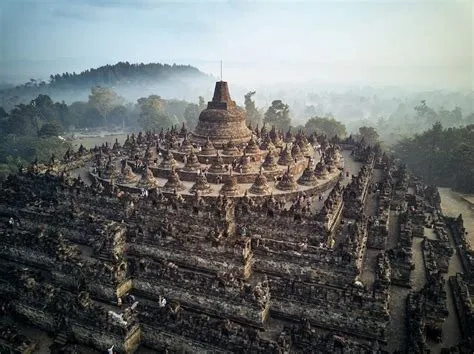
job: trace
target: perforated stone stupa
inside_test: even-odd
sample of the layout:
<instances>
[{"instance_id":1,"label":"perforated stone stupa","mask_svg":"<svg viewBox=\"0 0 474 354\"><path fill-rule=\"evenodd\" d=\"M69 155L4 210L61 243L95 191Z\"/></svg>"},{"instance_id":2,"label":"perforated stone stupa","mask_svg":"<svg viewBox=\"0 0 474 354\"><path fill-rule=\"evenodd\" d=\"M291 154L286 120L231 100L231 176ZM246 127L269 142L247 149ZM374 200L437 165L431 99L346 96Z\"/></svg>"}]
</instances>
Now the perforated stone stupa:
<instances>
[{"instance_id":1,"label":"perforated stone stupa","mask_svg":"<svg viewBox=\"0 0 474 354\"><path fill-rule=\"evenodd\" d=\"M245 111L236 105L235 101L231 99L227 83L219 80L216 84L214 94L212 101L208 102L207 108L201 112L197 126L190 138L191 142L201 145L204 145L209 138L213 145L219 148L231 141L235 144L246 143L251 137L252 133L246 125Z\"/></svg>"}]
</instances>

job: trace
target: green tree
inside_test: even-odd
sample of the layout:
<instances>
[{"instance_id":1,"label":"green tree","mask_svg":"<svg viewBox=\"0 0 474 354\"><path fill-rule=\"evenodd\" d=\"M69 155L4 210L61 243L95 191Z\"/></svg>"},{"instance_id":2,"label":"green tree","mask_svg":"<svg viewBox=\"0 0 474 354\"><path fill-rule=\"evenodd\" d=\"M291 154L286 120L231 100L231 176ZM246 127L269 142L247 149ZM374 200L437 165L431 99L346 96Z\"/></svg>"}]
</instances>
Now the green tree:
<instances>
[{"instance_id":1,"label":"green tree","mask_svg":"<svg viewBox=\"0 0 474 354\"><path fill-rule=\"evenodd\" d=\"M137 121L140 127L146 130L158 130L162 128L168 128L174 125L179 123L176 117L171 117L163 111L164 104L164 100L162 100L160 96L152 95L147 98L141 98L137 100L140 111L138 121Z\"/></svg>"},{"instance_id":2,"label":"green tree","mask_svg":"<svg viewBox=\"0 0 474 354\"><path fill-rule=\"evenodd\" d=\"M414 108L417 113L417 118L423 122L429 123L433 123L437 121L438 120L438 116L436 112L426 104L426 100L422 100L421 103Z\"/></svg>"},{"instance_id":3,"label":"green tree","mask_svg":"<svg viewBox=\"0 0 474 354\"><path fill-rule=\"evenodd\" d=\"M290 127L291 123L290 113L288 105L283 103L282 100L274 100L271 105L265 113L264 118L264 123L270 126L274 126L278 129L282 131L286 131Z\"/></svg>"},{"instance_id":4,"label":"green tree","mask_svg":"<svg viewBox=\"0 0 474 354\"><path fill-rule=\"evenodd\" d=\"M359 133L361 137L367 145L375 146L379 141L379 135L376 129L372 127L364 126L359 128Z\"/></svg>"},{"instance_id":5,"label":"green tree","mask_svg":"<svg viewBox=\"0 0 474 354\"><path fill-rule=\"evenodd\" d=\"M0 119L7 117L8 117L8 114L3 107L0 107Z\"/></svg>"},{"instance_id":6,"label":"green tree","mask_svg":"<svg viewBox=\"0 0 474 354\"><path fill-rule=\"evenodd\" d=\"M198 105L194 103L191 103L187 105L187 106L184 113L184 117L186 124L186 125L189 129L193 129L197 124L200 112L201 112Z\"/></svg>"},{"instance_id":7,"label":"green tree","mask_svg":"<svg viewBox=\"0 0 474 354\"><path fill-rule=\"evenodd\" d=\"M59 126L57 124L53 123L45 123L41 128L38 133L38 136L43 137L52 137L57 136L60 134L61 130Z\"/></svg>"},{"instance_id":8,"label":"green tree","mask_svg":"<svg viewBox=\"0 0 474 354\"><path fill-rule=\"evenodd\" d=\"M333 118L317 117L313 117L308 120L305 125L305 131L307 135L314 133L323 134L330 138L337 136L341 138L346 136L346 129L345 125L338 121Z\"/></svg>"},{"instance_id":9,"label":"green tree","mask_svg":"<svg viewBox=\"0 0 474 354\"><path fill-rule=\"evenodd\" d=\"M107 130L108 128L108 124L107 120L109 112L115 107L124 103L124 99L117 94L112 89L104 87L96 86L91 89L91 93L89 96L89 103L96 108L104 119L104 125Z\"/></svg>"},{"instance_id":10,"label":"green tree","mask_svg":"<svg viewBox=\"0 0 474 354\"><path fill-rule=\"evenodd\" d=\"M200 112L205 109L206 109L207 106L205 102L204 97L200 96L198 98L198 104L199 110Z\"/></svg>"},{"instance_id":11,"label":"green tree","mask_svg":"<svg viewBox=\"0 0 474 354\"><path fill-rule=\"evenodd\" d=\"M252 126L255 126L262 123L262 112L256 108L255 102L252 98L256 93L256 91L251 91L244 95L245 102L244 100L245 106L247 124L248 123L252 124Z\"/></svg>"},{"instance_id":12,"label":"green tree","mask_svg":"<svg viewBox=\"0 0 474 354\"><path fill-rule=\"evenodd\" d=\"M415 174L426 179L428 183L432 183L443 186L449 186L457 189L463 192L474 193L474 185L471 183L474 178L474 126L443 129L441 123L437 122L432 128L421 134L416 134L399 142L394 148L395 152Z\"/></svg>"},{"instance_id":13,"label":"green tree","mask_svg":"<svg viewBox=\"0 0 474 354\"><path fill-rule=\"evenodd\" d=\"M123 105L118 105L111 109L111 110L109 114L109 122L114 125L123 127L121 129L125 128L126 123L128 119L129 112L127 108Z\"/></svg>"},{"instance_id":14,"label":"green tree","mask_svg":"<svg viewBox=\"0 0 474 354\"><path fill-rule=\"evenodd\" d=\"M78 128L91 128L100 127L102 118L98 110L93 106L87 102L76 101L69 106L70 124Z\"/></svg>"}]
</instances>

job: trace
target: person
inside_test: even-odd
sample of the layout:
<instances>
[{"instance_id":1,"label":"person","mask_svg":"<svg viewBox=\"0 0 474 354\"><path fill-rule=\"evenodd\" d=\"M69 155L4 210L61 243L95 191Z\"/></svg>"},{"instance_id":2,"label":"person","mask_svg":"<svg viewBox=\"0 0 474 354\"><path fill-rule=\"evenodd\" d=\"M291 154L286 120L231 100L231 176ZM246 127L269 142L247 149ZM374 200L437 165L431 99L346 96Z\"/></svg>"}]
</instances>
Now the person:
<instances>
[{"instance_id":1,"label":"person","mask_svg":"<svg viewBox=\"0 0 474 354\"><path fill-rule=\"evenodd\" d=\"M114 350L114 345L111 345L113 346L107 349L108 353L109 354L114 354L113 348Z\"/></svg>"}]
</instances>

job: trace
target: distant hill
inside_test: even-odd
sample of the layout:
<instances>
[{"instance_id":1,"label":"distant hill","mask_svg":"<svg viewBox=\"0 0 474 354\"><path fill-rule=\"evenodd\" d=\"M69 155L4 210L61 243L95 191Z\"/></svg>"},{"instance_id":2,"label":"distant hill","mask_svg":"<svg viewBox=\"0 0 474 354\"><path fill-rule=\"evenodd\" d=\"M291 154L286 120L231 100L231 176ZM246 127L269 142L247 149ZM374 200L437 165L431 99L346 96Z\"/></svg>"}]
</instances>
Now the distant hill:
<instances>
[{"instance_id":1,"label":"distant hill","mask_svg":"<svg viewBox=\"0 0 474 354\"><path fill-rule=\"evenodd\" d=\"M205 74L198 69L189 65L172 65L157 63L141 64L131 64L127 62L119 62L113 65L107 65L86 70L78 74L66 72L61 74L51 74L48 82L32 79L27 83L12 87L4 86L0 88L0 105L7 110L17 104L30 101L40 94L46 94L57 100L63 100L70 103L74 101L86 99L91 87L98 86L112 87L130 101L133 101L154 92L164 97L175 98L189 98L195 100L200 93L196 90L196 86L206 82L213 81L211 77Z\"/></svg>"}]
</instances>

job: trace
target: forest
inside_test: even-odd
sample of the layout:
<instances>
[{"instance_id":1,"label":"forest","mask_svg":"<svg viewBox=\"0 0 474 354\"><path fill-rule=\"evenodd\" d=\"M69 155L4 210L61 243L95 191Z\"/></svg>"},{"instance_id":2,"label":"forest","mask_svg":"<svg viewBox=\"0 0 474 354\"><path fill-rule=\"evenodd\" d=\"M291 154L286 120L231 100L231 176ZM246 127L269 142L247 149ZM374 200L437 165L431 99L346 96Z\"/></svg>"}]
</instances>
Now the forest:
<instances>
[{"instance_id":1,"label":"forest","mask_svg":"<svg viewBox=\"0 0 474 354\"><path fill-rule=\"evenodd\" d=\"M402 140L394 146L394 152L407 166L412 171L416 174L424 178L426 182L440 186L447 187L451 187L461 192L468 193L474 193L474 124L461 127L444 129L441 123L437 122L428 130L421 134L417 134L411 137Z\"/></svg>"},{"instance_id":2,"label":"forest","mask_svg":"<svg viewBox=\"0 0 474 354\"><path fill-rule=\"evenodd\" d=\"M131 96L138 91L147 91L155 86L161 88L174 86L172 92L181 91L186 95L193 94L195 91L191 85L194 81L198 82L211 82L209 76L201 72L196 68L189 65L172 65L157 63L141 64L132 64L128 62L119 62L113 65L107 65L96 68L91 68L83 71L78 74L74 73L50 74L48 82L32 78L25 84L0 88L0 106L8 111L18 104L28 102L39 95L47 95L58 100L65 100L71 103L87 95L91 87L98 86L110 87L117 91L122 91L127 96Z\"/></svg>"}]
</instances>

